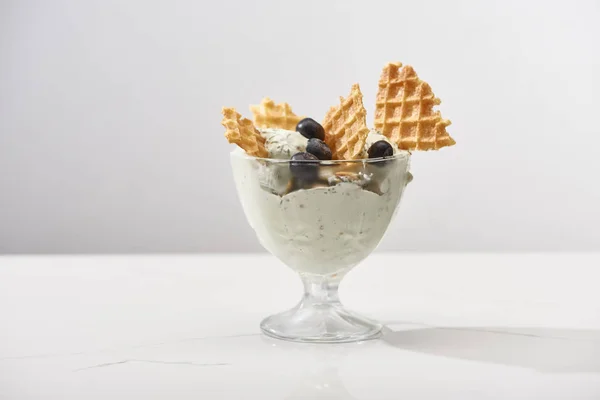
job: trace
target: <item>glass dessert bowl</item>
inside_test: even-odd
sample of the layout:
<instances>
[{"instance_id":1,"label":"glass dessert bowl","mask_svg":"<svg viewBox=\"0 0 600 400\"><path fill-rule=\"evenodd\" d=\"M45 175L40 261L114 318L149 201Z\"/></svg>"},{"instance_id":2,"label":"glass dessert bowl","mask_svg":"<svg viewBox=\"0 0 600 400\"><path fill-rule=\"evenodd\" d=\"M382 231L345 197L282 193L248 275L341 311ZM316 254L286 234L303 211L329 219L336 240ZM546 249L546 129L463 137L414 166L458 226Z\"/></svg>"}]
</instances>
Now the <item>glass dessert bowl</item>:
<instances>
[{"instance_id":1,"label":"glass dessert bowl","mask_svg":"<svg viewBox=\"0 0 600 400\"><path fill-rule=\"evenodd\" d=\"M379 244L396 212L405 187L411 178L409 171L410 153L402 150L389 157L352 160L296 160L251 157L239 148L231 153L231 162L238 195L247 218L263 247L289 267L298 273L304 284L304 296L293 309L265 318L261 324L262 331L269 336L287 340L307 342L347 342L371 339L379 336L382 325L349 311L342 305L338 296L338 286L345 275L371 253Z\"/></svg>"},{"instance_id":2,"label":"glass dessert bowl","mask_svg":"<svg viewBox=\"0 0 600 400\"><path fill-rule=\"evenodd\" d=\"M268 317L260 323L264 334L281 339L308 342L348 342L376 338L380 333L382 325L350 312L343 307L338 296L338 286L346 273L368 256L378 245L394 216L406 185L413 178L409 171L410 150L438 150L456 143L445 129L450 124L435 107L442 101L433 94L430 85L419 79L412 66L394 62L385 65L379 80L375 104L374 129L368 129L360 86L353 83L350 93L327 111L321 124L312 118L296 115L289 104L275 102L265 96L260 104L250 106L254 121L245 118L232 107L223 107L222 112L226 140L240 147L230 154L234 178L244 211L261 244L276 257L299 274L304 284L304 295L297 306L288 311Z\"/></svg>"}]
</instances>

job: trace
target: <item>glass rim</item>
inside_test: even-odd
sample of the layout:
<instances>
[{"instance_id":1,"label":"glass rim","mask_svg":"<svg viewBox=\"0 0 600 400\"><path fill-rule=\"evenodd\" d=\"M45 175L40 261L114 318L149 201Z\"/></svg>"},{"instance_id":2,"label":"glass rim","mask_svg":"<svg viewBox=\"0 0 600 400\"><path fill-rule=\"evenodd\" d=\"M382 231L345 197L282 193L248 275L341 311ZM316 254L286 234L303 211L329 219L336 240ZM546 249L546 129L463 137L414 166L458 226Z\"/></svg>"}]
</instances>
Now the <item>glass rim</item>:
<instances>
[{"instance_id":1,"label":"glass rim","mask_svg":"<svg viewBox=\"0 0 600 400\"><path fill-rule=\"evenodd\" d=\"M327 165L333 165L354 163L369 164L373 164L395 160L403 158L410 158L411 154L408 150L401 150L397 153L391 156L386 157L342 160L302 160L280 159L260 157L257 157L246 154L242 149L236 148L229 153L233 156L245 159L277 164L304 163Z\"/></svg>"}]
</instances>

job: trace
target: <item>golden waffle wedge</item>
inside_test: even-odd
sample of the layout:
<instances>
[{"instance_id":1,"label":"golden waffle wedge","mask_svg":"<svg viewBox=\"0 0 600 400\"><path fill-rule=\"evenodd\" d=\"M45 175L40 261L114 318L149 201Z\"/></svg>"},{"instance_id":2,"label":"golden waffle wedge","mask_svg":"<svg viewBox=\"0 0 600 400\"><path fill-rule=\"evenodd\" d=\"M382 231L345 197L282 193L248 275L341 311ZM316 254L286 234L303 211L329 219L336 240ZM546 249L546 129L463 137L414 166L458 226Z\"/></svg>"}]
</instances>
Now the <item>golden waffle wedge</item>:
<instances>
[{"instance_id":1,"label":"golden waffle wedge","mask_svg":"<svg viewBox=\"0 0 600 400\"><path fill-rule=\"evenodd\" d=\"M293 113L290 105L286 103L275 104L274 101L265 97L259 105L250 106L250 109L253 114L255 125L260 128L277 128L295 131L297 123L305 117L298 116Z\"/></svg>"},{"instance_id":2,"label":"golden waffle wedge","mask_svg":"<svg viewBox=\"0 0 600 400\"><path fill-rule=\"evenodd\" d=\"M446 131L446 127L452 122L442 119L440 111L434 111L433 107L440 104L440 99L436 98L428 84L418 78L417 74L411 66L404 66L400 63L390 63L384 67L379 83L379 87L376 100L375 121L375 128L392 141L401 149L410 150L437 150L443 147L454 145L455 142Z\"/></svg>"},{"instance_id":3,"label":"golden waffle wedge","mask_svg":"<svg viewBox=\"0 0 600 400\"><path fill-rule=\"evenodd\" d=\"M362 95L358 84L353 84L350 95L346 98L340 97L340 105L330 108L325 117L322 125L326 133L325 141L332 151L333 159L341 160L346 159L348 160L361 158L366 138L369 132L366 122L366 111L362 102Z\"/></svg>"},{"instance_id":4,"label":"golden waffle wedge","mask_svg":"<svg viewBox=\"0 0 600 400\"><path fill-rule=\"evenodd\" d=\"M264 145L265 140L260 134L251 121L245 118L241 118L241 115L233 108L223 108L222 111L223 116L222 124L226 129L225 136L230 143L234 143L243 149L244 149L247 154L256 157L268 157L268 153Z\"/></svg>"}]
</instances>

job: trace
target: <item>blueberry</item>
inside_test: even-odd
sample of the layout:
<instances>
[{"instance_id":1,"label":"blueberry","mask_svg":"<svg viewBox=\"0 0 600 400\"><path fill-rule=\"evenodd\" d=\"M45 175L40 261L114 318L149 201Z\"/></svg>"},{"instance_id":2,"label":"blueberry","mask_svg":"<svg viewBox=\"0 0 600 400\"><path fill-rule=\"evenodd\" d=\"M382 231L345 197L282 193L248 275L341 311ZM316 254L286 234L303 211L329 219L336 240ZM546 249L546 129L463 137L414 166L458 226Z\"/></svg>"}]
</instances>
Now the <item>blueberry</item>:
<instances>
[{"instance_id":1,"label":"blueberry","mask_svg":"<svg viewBox=\"0 0 600 400\"><path fill-rule=\"evenodd\" d=\"M331 150L327 144L321 140L317 138L312 138L308 140L306 148L306 152L311 154L315 156L320 160L332 160L332 154Z\"/></svg>"},{"instance_id":2,"label":"blueberry","mask_svg":"<svg viewBox=\"0 0 600 400\"><path fill-rule=\"evenodd\" d=\"M300 133L305 137L309 139L313 138L317 138L324 141L325 136L325 132L323 127L317 122L311 118L304 118L298 123L296 127L296 131Z\"/></svg>"},{"instance_id":3,"label":"blueberry","mask_svg":"<svg viewBox=\"0 0 600 400\"><path fill-rule=\"evenodd\" d=\"M368 150L368 158L375 158L388 157L393 155L393 148L388 142L384 140L380 140L372 144Z\"/></svg>"},{"instance_id":4,"label":"blueberry","mask_svg":"<svg viewBox=\"0 0 600 400\"><path fill-rule=\"evenodd\" d=\"M318 177L318 170L319 166L317 157L312 154L304 152L300 152L295 154L291 157L290 170L295 177L305 182L310 182L315 181Z\"/></svg>"}]
</instances>

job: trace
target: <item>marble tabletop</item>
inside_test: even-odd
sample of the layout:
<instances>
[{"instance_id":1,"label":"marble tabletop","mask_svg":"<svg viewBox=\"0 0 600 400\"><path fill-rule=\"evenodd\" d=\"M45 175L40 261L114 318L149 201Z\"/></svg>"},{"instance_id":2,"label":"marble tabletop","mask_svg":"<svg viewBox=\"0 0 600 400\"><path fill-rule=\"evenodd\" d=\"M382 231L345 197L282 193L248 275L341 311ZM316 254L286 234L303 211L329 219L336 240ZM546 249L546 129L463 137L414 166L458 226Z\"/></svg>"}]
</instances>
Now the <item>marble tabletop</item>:
<instances>
[{"instance_id":1,"label":"marble tabletop","mask_svg":"<svg viewBox=\"0 0 600 400\"><path fill-rule=\"evenodd\" d=\"M258 325L262 317L294 306L301 294L301 283L295 274L269 255L158 256L46 256L0 257L0 399L29 399L403 399L600 399L600 254L526 254L504 255L476 254L375 254L347 276L340 289L342 301L350 308L386 323L382 339L360 343L331 345L289 343L261 336Z\"/></svg>"}]
</instances>

